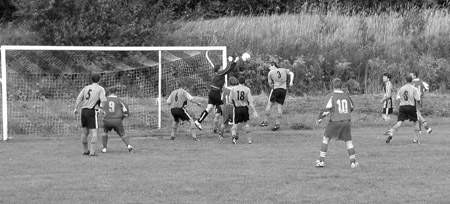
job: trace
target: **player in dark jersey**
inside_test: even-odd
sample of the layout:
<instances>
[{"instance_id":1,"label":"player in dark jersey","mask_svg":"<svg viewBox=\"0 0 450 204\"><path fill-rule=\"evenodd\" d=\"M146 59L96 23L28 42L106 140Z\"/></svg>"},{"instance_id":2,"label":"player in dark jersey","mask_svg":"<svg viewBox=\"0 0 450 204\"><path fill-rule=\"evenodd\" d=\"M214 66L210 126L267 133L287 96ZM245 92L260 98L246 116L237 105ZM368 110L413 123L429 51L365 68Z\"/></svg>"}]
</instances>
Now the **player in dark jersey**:
<instances>
[{"instance_id":1,"label":"player in dark jersey","mask_svg":"<svg viewBox=\"0 0 450 204\"><path fill-rule=\"evenodd\" d=\"M83 148L83 155L96 156L95 152L97 140L98 130L98 119L99 105L101 108L102 102L106 101L105 91L103 87L98 84L100 80L100 74L92 74L91 78L93 83L89 85L84 87L77 97L74 112L76 115L81 108L81 124L83 129L83 133L81 137ZM91 135L91 140L88 148L88 136Z\"/></svg>"},{"instance_id":2,"label":"player in dark jersey","mask_svg":"<svg viewBox=\"0 0 450 204\"><path fill-rule=\"evenodd\" d=\"M410 75L412 76L413 80L412 82L415 87L419 90L419 92L421 99L421 103L417 105L421 107L419 108L422 108L424 103L424 96L425 92L429 91L429 87L428 83L425 82L418 78L418 72L411 72ZM426 131L429 135L432 131L427 122L421 113L420 109L417 109L417 114L420 130L422 130L422 126Z\"/></svg>"},{"instance_id":3,"label":"player in dark jersey","mask_svg":"<svg viewBox=\"0 0 450 204\"><path fill-rule=\"evenodd\" d=\"M229 57L228 61L230 62L229 67L228 65L226 69L220 70L221 66L219 65L215 65L214 68L214 73L210 86L210 90L208 96L208 103L207 107L201 114L199 119L194 122L195 126L199 129L201 130L202 128L201 124L214 107L216 107L216 114L221 114L220 105L224 103L221 99L222 95L222 89L225 83L225 76L235 68L239 59L239 57L234 57L236 58Z\"/></svg>"},{"instance_id":4,"label":"player in dark jersey","mask_svg":"<svg viewBox=\"0 0 450 204\"><path fill-rule=\"evenodd\" d=\"M327 152L329 142L332 138L336 138L338 140L342 140L345 142L350 161L351 168L354 168L358 166L358 162L356 162L356 153L352 142L351 127L351 112L353 111L354 107L353 103L349 95L342 90L342 82L339 78L335 78L332 82L333 88L333 93L330 94L326 107L324 111L320 113L317 123L318 125L322 120L322 119L328 115L330 115L330 119L325 131L321 147L319 160L316 161L316 167L325 167L325 159Z\"/></svg>"},{"instance_id":5,"label":"player in dark jersey","mask_svg":"<svg viewBox=\"0 0 450 204\"><path fill-rule=\"evenodd\" d=\"M170 107L171 113L174 119L172 126L171 136L170 140L174 140L176 136L175 135L180 122L183 121L188 121L190 122L192 138L196 141L200 141L199 140L196 135L195 127L193 118L186 109L187 102L190 101L200 106L202 105L194 100L194 98L184 89L187 89L188 85L185 81L181 80L177 82L178 89L172 91L167 100Z\"/></svg>"},{"instance_id":6,"label":"player in dark jersey","mask_svg":"<svg viewBox=\"0 0 450 204\"><path fill-rule=\"evenodd\" d=\"M103 134L102 140L103 148L101 152L106 153L107 149L108 137L108 133L113 130L117 133L125 145L129 152L133 151L134 147L130 145L130 138L126 135L123 123L123 119L129 116L129 108L116 94L117 91L116 88L111 88L108 90L109 94L107 100L103 105L103 111L105 114L103 120L104 136Z\"/></svg>"},{"instance_id":7,"label":"player in dark jersey","mask_svg":"<svg viewBox=\"0 0 450 204\"><path fill-rule=\"evenodd\" d=\"M229 82L229 86L225 88L224 87L223 95L222 99L224 103L221 107L222 111L222 123L220 124L219 133L219 141L222 141L225 128L228 126L233 125L234 121L233 122L234 110L234 106L230 98L232 88L240 83L237 81L239 80L234 77L230 77Z\"/></svg>"},{"instance_id":8,"label":"player in dark jersey","mask_svg":"<svg viewBox=\"0 0 450 204\"><path fill-rule=\"evenodd\" d=\"M384 94L382 100L381 98L381 103L383 103L382 116L383 119L386 120L390 120L390 114L394 113L393 112L392 96L393 88L391 81L391 75L388 73L384 73L383 76L383 83Z\"/></svg>"},{"instance_id":9,"label":"player in dark jersey","mask_svg":"<svg viewBox=\"0 0 450 204\"><path fill-rule=\"evenodd\" d=\"M413 84L411 75L406 76L407 83L398 90L396 99L400 101L399 108L398 122L390 129L383 133L388 136L385 143L390 143L393 137L394 132L401 126L404 121L409 120L413 122L415 126L415 138L413 138L413 143L419 143L420 132L420 128L417 122L418 119L417 114L417 104L421 103L420 95L418 90Z\"/></svg>"}]
</instances>

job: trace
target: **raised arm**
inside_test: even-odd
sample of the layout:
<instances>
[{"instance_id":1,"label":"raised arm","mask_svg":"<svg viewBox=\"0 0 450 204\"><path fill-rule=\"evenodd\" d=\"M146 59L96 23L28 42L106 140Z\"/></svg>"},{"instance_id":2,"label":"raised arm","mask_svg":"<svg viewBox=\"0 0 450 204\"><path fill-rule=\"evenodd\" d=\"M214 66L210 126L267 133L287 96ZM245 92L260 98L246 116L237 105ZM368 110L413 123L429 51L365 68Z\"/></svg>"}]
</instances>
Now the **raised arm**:
<instances>
[{"instance_id":1,"label":"raised arm","mask_svg":"<svg viewBox=\"0 0 450 204\"><path fill-rule=\"evenodd\" d=\"M236 57L234 61L230 63L230 65L225 68L226 69L220 70L216 73L219 75L225 75L232 71L237 65L238 60L239 62L239 57Z\"/></svg>"}]
</instances>

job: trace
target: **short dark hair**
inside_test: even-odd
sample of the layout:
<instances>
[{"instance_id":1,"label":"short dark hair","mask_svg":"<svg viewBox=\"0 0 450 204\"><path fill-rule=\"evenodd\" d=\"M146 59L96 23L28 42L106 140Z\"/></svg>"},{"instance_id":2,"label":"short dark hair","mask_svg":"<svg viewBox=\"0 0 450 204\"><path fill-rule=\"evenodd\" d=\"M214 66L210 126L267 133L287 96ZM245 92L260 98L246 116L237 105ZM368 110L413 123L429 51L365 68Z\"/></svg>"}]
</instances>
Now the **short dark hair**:
<instances>
[{"instance_id":1,"label":"short dark hair","mask_svg":"<svg viewBox=\"0 0 450 204\"><path fill-rule=\"evenodd\" d=\"M389 79L393 78L392 77L390 73L384 73L383 76L385 76Z\"/></svg>"},{"instance_id":2,"label":"short dark hair","mask_svg":"<svg viewBox=\"0 0 450 204\"><path fill-rule=\"evenodd\" d=\"M411 75L407 75L406 77L406 81L407 83L411 83L412 81L413 80Z\"/></svg>"},{"instance_id":3,"label":"short dark hair","mask_svg":"<svg viewBox=\"0 0 450 204\"><path fill-rule=\"evenodd\" d=\"M214 65L214 72L218 72L220 70L221 66L222 65Z\"/></svg>"},{"instance_id":4,"label":"short dark hair","mask_svg":"<svg viewBox=\"0 0 450 204\"><path fill-rule=\"evenodd\" d=\"M244 76L241 76L238 78L239 84L245 84L246 78Z\"/></svg>"},{"instance_id":5,"label":"short dark hair","mask_svg":"<svg viewBox=\"0 0 450 204\"><path fill-rule=\"evenodd\" d=\"M419 77L419 72L417 71L413 71L410 73L414 74L414 75L416 78Z\"/></svg>"},{"instance_id":6,"label":"short dark hair","mask_svg":"<svg viewBox=\"0 0 450 204\"><path fill-rule=\"evenodd\" d=\"M277 67L275 68L279 68L278 64L275 62L271 62L271 65Z\"/></svg>"},{"instance_id":7,"label":"short dark hair","mask_svg":"<svg viewBox=\"0 0 450 204\"><path fill-rule=\"evenodd\" d=\"M98 83L100 80L100 74L96 73L94 73L91 75L91 79L94 83Z\"/></svg>"},{"instance_id":8,"label":"short dark hair","mask_svg":"<svg viewBox=\"0 0 450 204\"><path fill-rule=\"evenodd\" d=\"M237 78L232 76L231 78L230 76L229 82L231 86L234 86L239 84L239 82Z\"/></svg>"},{"instance_id":9,"label":"short dark hair","mask_svg":"<svg viewBox=\"0 0 450 204\"><path fill-rule=\"evenodd\" d=\"M113 87L108 88L107 91L108 95L112 94L116 94L118 91L118 87L113 86Z\"/></svg>"},{"instance_id":10,"label":"short dark hair","mask_svg":"<svg viewBox=\"0 0 450 204\"><path fill-rule=\"evenodd\" d=\"M341 79L339 78L334 78L332 81L332 85L334 89L341 89L343 84Z\"/></svg>"}]
</instances>

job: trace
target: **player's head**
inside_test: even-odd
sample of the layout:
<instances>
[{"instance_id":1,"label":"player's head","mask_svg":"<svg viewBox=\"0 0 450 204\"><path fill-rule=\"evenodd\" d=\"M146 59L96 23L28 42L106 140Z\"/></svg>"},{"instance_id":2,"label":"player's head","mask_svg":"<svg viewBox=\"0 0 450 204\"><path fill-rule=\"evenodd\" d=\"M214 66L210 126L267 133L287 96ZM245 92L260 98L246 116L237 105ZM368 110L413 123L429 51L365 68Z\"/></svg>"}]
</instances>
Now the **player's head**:
<instances>
[{"instance_id":1,"label":"player's head","mask_svg":"<svg viewBox=\"0 0 450 204\"><path fill-rule=\"evenodd\" d=\"M213 70L214 72L218 72L220 70L221 66L222 65L214 65L214 69Z\"/></svg>"},{"instance_id":2,"label":"player's head","mask_svg":"<svg viewBox=\"0 0 450 204\"><path fill-rule=\"evenodd\" d=\"M342 89L343 84L341 79L339 78L334 78L332 81L333 90L334 89Z\"/></svg>"},{"instance_id":3,"label":"player's head","mask_svg":"<svg viewBox=\"0 0 450 204\"><path fill-rule=\"evenodd\" d=\"M117 95L118 89L117 87L112 87L108 88L107 92L109 96L110 95Z\"/></svg>"},{"instance_id":4,"label":"player's head","mask_svg":"<svg viewBox=\"0 0 450 204\"><path fill-rule=\"evenodd\" d=\"M271 68L279 68L278 64L275 62L271 62L270 65Z\"/></svg>"},{"instance_id":5,"label":"player's head","mask_svg":"<svg viewBox=\"0 0 450 204\"><path fill-rule=\"evenodd\" d=\"M406 81L407 83L411 83L413 79L414 78L410 75L412 74L410 74L406 76Z\"/></svg>"},{"instance_id":6,"label":"player's head","mask_svg":"<svg viewBox=\"0 0 450 204\"><path fill-rule=\"evenodd\" d=\"M239 82L237 78L235 77L230 77L229 81L230 85L231 86L235 86L239 84Z\"/></svg>"},{"instance_id":7,"label":"player's head","mask_svg":"<svg viewBox=\"0 0 450 204\"><path fill-rule=\"evenodd\" d=\"M238 80L239 82L239 84L244 85L246 80L247 79L243 76L240 76Z\"/></svg>"},{"instance_id":8,"label":"player's head","mask_svg":"<svg viewBox=\"0 0 450 204\"><path fill-rule=\"evenodd\" d=\"M93 73L91 76L91 78L92 82L97 83L100 81L100 74L96 73Z\"/></svg>"},{"instance_id":9,"label":"player's head","mask_svg":"<svg viewBox=\"0 0 450 204\"><path fill-rule=\"evenodd\" d=\"M391 76L392 78L391 74L387 73L384 73L383 76L383 81L385 82L391 80Z\"/></svg>"},{"instance_id":10,"label":"player's head","mask_svg":"<svg viewBox=\"0 0 450 204\"><path fill-rule=\"evenodd\" d=\"M414 79L419 77L419 73L416 71L414 71L410 73L411 77Z\"/></svg>"}]
</instances>

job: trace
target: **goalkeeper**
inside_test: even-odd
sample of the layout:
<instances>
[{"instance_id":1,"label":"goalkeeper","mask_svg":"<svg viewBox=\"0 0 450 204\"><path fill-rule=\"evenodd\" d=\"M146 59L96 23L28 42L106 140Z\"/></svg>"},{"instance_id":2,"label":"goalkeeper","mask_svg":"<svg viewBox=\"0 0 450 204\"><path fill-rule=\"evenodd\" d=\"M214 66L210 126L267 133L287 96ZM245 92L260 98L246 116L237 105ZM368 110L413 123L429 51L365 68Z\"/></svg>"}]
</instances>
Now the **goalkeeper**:
<instances>
[{"instance_id":1,"label":"goalkeeper","mask_svg":"<svg viewBox=\"0 0 450 204\"><path fill-rule=\"evenodd\" d=\"M215 65L214 68L214 72L215 72L210 85L210 90L208 96L208 103L207 107L201 114L199 119L194 122L195 126L199 129L202 130L202 128L201 124L214 107L216 107L216 114L219 115L222 113L220 106L221 105L223 104L222 97L222 89L225 83L225 75L226 75L232 71L236 67L238 60L239 62L239 57L234 58L230 56L227 60L232 63L225 69L224 70L220 70L221 66L219 65Z\"/></svg>"}]
</instances>

